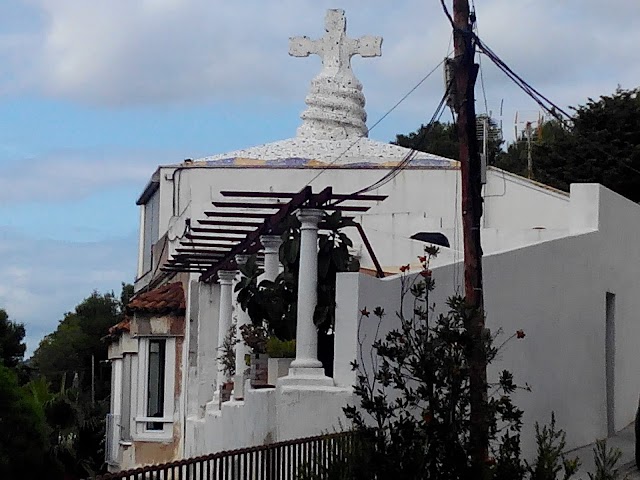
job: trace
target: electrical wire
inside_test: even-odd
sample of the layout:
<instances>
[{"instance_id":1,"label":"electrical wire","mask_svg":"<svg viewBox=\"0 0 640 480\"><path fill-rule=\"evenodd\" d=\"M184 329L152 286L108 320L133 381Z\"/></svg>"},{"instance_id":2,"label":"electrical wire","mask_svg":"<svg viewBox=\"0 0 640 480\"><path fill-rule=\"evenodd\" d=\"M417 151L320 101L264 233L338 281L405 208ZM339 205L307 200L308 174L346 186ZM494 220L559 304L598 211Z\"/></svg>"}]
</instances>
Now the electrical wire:
<instances>
[{"instance_id":1,"label":"electrical wire","mask_svg":"<svg viewBox=\"0 0 640 480\"><path fill-rule=\"evenodd\" d=\"M366 131L369 133L376 127L412 94L436 71L442 66L446 59L444 59L439 63L421 79L406 93L383 115ZM358 137L355 141L350 144L341 154L330 162L319 171L312 179L307 182L305 186L309 185L325 172L339 160L345 156L363 137Z\"/></svg>"},{"instance_id":2,"label":"electrical wire","mask_svg":"<svg viewBox=\"0 0 640 480\"><path fill-rule=\"evenodd\" d=\"M474 34L475 43L478 49L485 55L518 86L542 108L555 118L565 124L573 118L566 111L554 103L532 86L516 73L490 48L476 35Z\"/></svg>"},{"instance_id":3,"label":"electrical wire","mask_svg":"<svg viewBox=\"0 0 640 480\"><path fill-rule=\"evenodd\" d=\"M484 75L483 76L482 56L480 55L478 56L479 62L479 71L481 88L483 96L484 106L484 112L487 116L489 113L488 104L485 86ZM477 13L475 4L475 0L472 0L472 7L475 17L475 21L473 26L476 36L479 36L479 31L477 19Z\"/></svg>"},{"instance_id":4,"label":"electrical wire","mask_svg":"<svg viewBox=\"0 0 640 480\"><path fill-rule=\"evenodd\" d=\"M516 73L475 34L475 41L478 48L485 55L518 86L542 108L557 120L567 129L572 130L573 117L533 87L520 76ZM596 143L591 139L578 133L584 143L590 145L593 149L617 162L622 166L635 173L640 175L640 171L627 163L621 158L615 156L609 152L605 151L602 146Z\"/></svg>"},{"instance_id":5,"label":"electrical wire","mask_svg":"<svg viewBox=\"0 0 640 480\"><path fill-rule=\"evenodd\" d=\"M379 188L391 181L413 160L419 151L427 135L433 126L440 118L444 110L449 93L451 84L449 84L435 111L427 125L422 128L418 138L414 147L404 156L402 160L381 178L375 182L367 186L352 193L353 196L369 192ZM343 202L345 199L334 202L332 205L336 205Z\"/></svg>"},{"instance_id":6,"label":"electrical wire","mask_svg":"<svg viewBox=\"0 0 640 480\"><path fill-rule=\"evenodd\" d=\"M455 31L455 27L456 28L452 17L446 5L444 0L441 0L441 4L444 12Z\"/></svg>"}]
</instances>

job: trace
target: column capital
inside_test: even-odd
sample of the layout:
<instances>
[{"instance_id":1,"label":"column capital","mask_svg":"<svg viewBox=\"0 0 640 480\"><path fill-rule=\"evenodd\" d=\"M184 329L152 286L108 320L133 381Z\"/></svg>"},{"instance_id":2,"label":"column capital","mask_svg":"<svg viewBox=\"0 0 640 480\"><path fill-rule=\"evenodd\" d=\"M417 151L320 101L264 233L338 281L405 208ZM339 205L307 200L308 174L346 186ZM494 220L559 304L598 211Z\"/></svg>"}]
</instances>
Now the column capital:
<instances>
[{"instance_id":1,"label":"column capital","mask_svg":"<svg viewBox=\"0 0 640 480\"><path fill-rule=\"evenodd\" d=\"M218 278L219 283L222 285L231 285L234 279L236 278L237 274L237 270L221 270L217 272Z\"/></svg>"},{"instance_id":2,"label":"column capital","mask_svg":"<svg viewBox=\"0 0 640 480\"><path fill-rule=\"evenodd\" d=\"M323 210L310 208L302 208L304 209L299 209L296 213L297 218L301 221L301 229L317 229L319 223L324 217L325 213Z\"/></svg>"},{"instance_id":3,"label":"column capital","mask_svg":"<svg viewBox=\"0 0 640 480\"><path fill-rule=\"evenodd\" d=\"M251 256L251 255L244 254L240 254L235 256L236 264L237 262L238 266L242 266L246 264Z\"/></svg>"},{"instance_id":4,"label":"column capital","mask_svg":"<svg viewBox=\"0 0 640 480\"><path fill-rule=\"evenodd\" d=\"M261 235L260 238L260 242L263 247L267 253L278 252L279 248L282 243L282 238L278 235Z\"/></svg>"}]
</instances>

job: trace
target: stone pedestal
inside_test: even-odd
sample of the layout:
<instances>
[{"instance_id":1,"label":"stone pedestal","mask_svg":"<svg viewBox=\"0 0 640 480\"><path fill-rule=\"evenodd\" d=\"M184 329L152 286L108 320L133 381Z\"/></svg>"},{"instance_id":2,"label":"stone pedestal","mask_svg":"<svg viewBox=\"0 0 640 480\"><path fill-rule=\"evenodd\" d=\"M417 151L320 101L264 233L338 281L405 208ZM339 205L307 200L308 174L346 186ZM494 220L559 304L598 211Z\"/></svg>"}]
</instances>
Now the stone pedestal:
<instances>
[{"instance_id":1,"label":"stone pedestal","mask_svg":"<svg viewBox=\"0 0 640 480\"><path fill-rule=\"evenodd\" d=\"M268 358L268 383L271 385L276 385L278 379L282 377L287 376L289 371L290 365L293 360L292 358Z\"/></svg>"}]
</instances>

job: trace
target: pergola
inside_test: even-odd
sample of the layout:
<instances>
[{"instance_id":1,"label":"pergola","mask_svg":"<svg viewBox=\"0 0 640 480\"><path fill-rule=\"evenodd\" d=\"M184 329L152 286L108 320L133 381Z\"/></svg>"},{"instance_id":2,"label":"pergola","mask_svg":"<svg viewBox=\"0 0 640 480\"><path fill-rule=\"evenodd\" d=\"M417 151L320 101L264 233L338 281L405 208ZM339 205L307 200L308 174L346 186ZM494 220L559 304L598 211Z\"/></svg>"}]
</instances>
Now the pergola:
<instances>
[{"instance_id":1,"label":"pergola","mask_svg":"<svg viewBox=\"0 0 640 480\"><path fill-rule=\"evenodd\" d=\"M219 307L218 345L222 345L225 335L232 324L233 282L237 279L238 267L244 264L251 254L264 254L264 278L273 281L277 277L279 269L278 254L284 220L295 213L301 223L300 240L297 319L296 328L296 358L291 364L288 375L278 380L283 384L314 385L333 385L333 380L325 376L322 364L317 357L317 333L312 316L317 302L317 232L323 228L325 211L364 213L371 207L364 202L381 202L387 196L364 194L335 194L330 186L315 194L309 185L295 193L284 192L222 191L222 196L230 199L213 202L214 210L205 212L207 218L198 220L198 227L188 223L181 245L162 268L165 272L198 272L202 283L217 280L220 286ZM234 399L244 398L244 378L246 345L241 341L235 345L236 373L234 380ZM361 225L353 221L360 234L380 277L384 275ZM239 329L251 321L246 311L237 309L237 324ZM222 385L225 380L222 366L219 362L217 384Z\"/></svg>"},{"instance_id":2,"label":"pergola","mask_svg":"<svg viewBox=\"0 0 640 480\"><path fill-rule=\"evenodd\" d=\"M324 211L335 211L361 213L368 211L370 206L362 203L383 201L386 195L354 194L335 194L330 186L315 194L309 185L296 192L221 191L222 196L233 200L212 201L215 210L204 212L207 218L197 220L198 227L188 220L186 232L178 247L167 262L161 269L166 272L192 272L201 273L200 280L204 282L211 281L220 270L232 270L236 268L236 255L260 254L263 247L259 238L268 235L280 235L282 221L288 216L301 209L316 209ZM361 224L354 222L366 248L375 265L378 277L385 276ZM323 221L317 227L323 230Z\"/></svg>"}]
</instances>

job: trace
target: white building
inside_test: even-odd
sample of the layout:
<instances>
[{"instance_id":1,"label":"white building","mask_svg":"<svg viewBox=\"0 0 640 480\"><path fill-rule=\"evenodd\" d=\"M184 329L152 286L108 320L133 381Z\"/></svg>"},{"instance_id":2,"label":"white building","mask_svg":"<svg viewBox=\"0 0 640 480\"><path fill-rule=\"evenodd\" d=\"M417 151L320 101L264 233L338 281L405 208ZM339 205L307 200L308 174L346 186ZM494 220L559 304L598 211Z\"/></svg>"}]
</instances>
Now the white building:
<instances>
[{"instance_id":1,"label":"white building","mask_svg":"<svg viewBox=\"0 0 640 480\"><path fill-rule=\"evenodd\" d=\"M381 38L346 39L342 12L329 11L326 36L317 42L304 38L291 40L291 54L301 56L315 52L323 58L323 69L312 85L296 138L156 169L140 198L140 246L135 298L127 321L113 329L110 357L113 361L112 410L108 442L112 470L317 434L346 426L341 407L353 400L351 361L359 357L357 335L359 310L382 305L388 313L399 308L399 280L396 274L379 279L366 272L339 274L332 379L313 369L294 371L273 388L255 389L236 383L236 400L221 403L213 398L220 382L217 348L220 340L219 325L231 322L231 280L235 274L219 274L220 282L201 282L199 273L169 273L160 269L175 255L191 226L205 217L222 190L297 191L310 184L316 192L329 185L338 193L351 193L373 184L408 157L409 149L366 139L364 97L348 63L351 55L379 56ZM640 207L601 186L589 184L572 185L568 194L489 166L484 190L483 243L487 322L490 329L526 330L526 340L506 350L493 367L511 369L519 382L531 384L533 393L517 394L516 403L525 410L524 451L531 452L533 421L547 422L552 410L567 433L568 448L583 445L626 426L633 419L640 389L636 343L640 336L640 298L636 274L640 269L640 251L634 241L640 233ZM456 161L419 152L394 178L370 193L389 196L365 213L354 215L366 232L383 270L396 273L399 265L415 262L425 243L411 238L421 233L442 233L451 245L443 249L433 268L438 302L462 288L462 236L460 200L460 172ZM349 233L364 270L374 270L373 260L355 230ZM365 350L370 348L372 333L363 325ZM383 329L393 328L393 315L387 315Z\"/></svg>"}]
</instances>

